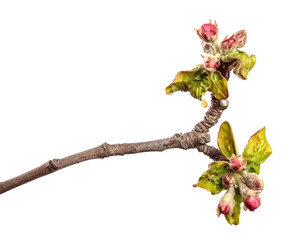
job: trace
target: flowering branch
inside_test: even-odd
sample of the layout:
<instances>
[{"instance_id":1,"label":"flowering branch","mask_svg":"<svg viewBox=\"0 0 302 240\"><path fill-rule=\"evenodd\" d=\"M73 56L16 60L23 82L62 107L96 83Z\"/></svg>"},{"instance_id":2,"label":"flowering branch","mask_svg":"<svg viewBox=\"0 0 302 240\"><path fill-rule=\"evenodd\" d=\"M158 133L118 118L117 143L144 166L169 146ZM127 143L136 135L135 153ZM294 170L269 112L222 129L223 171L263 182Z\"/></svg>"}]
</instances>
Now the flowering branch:
<instances>
[{"instance_id":1,"label":"flowering branch","mask_svg":"<svg viewBox=\"0 0 302 240\"><path fill-rule=\"evenodd\" d=\"M64 158L51 160L36 168L18 176L0 183L0 194L31 181L72 165L92 159L104 158L113 156L146 152L159 152L174 148L187 150L196 148L214 161L193 186L203 188L209 191L213 194L217 194L226 189L226 194L220 199L217 209L217 216L224 215L229 224L239 224L239 217L241 209L241 203L244 203L244 210L254 211L260 206L261 202L259 197L264 185L262 179L258 176L260 171L260 164L264 162L272 152L271 148L267 141L264 128L255 133L250 139L242 155L238 154L231 126L228 122L224 122L220 127L218 135L218 148L207 145L210 141L209 129L217 123L223 111L228 107L229 103L227 99L229 95L228 88L228 82L231 71L241 79L245 80L250 70L254 67L256 60L254 55L249 55L238 49L244 46L247 40L246 31L241 30L220 42L217 23L210 22L195 30L202 41L202 48L206 54L203 58L203 63L191 70L178 72L174 80L166 89L166 94L171 94L176 91L189 91L192 97L200 100L203 107L207 107L207 103L203 98L207 91L211 91L211 104L202 121L195 125L192 131L182 134L176 134L171 137L147 142L116 144L103 143L99 146Z\"/></svg>"}]
</instances>

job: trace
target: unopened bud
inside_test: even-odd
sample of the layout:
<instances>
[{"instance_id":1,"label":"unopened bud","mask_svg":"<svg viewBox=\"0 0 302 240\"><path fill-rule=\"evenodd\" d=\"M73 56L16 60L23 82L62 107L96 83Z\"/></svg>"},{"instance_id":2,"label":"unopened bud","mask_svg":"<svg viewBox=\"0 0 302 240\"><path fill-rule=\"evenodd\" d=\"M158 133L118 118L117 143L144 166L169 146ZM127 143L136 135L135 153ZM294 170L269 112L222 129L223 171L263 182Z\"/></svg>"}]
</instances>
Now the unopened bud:
<instances>
[{"instance_id":1,"label":"unopened bud","mask_svg":"<svg viewBox=\"0 0 302 240\"><path fill-rule=\"evenodd\" d=\"M221 50L224 52L229 51L233 51L244 46L247 40L246 30L241 30L237 32L230 37L223 40L221 44Z\"/></svg>"},{"instance_id":2,"label":"unopened bud","mask_svg":"<svg viewBox=\"0 0 302 240\"><path fill-rule=\"evenodd\" d=\"M261 201L258 195L254 190L250 190L248 196L244 199L243 200L246 208L250 210L250 211L254 211L255 210L261 205Z\"/></svg>"},{"instance_id":3,"label":"unopened bud","mask_svg":"<svg viewBox=\"0 0 302 240\"><path fill-rule=\"evenodd\" d=\"M264 187L264 183L262 179L255 173L243 173L244 180L246 185L250 188L254 190L262 191Z\"/></svg>"},{"instance_id":4,"label":"unopened bud","mask_svg":"<svg viewBox=\"0 0 302 240\"><path fill-rule=\"evenodd\" d=\"M241 30L237 32L233 35L233 37L236 41L237 46L235 47L239 48L243 47L245 44L247 40L246 30L245 32L245 30Z\"/></svg>"},{"instance_id":5,"label":"unopened bud","mask_svg":"<svg viewBox=\"0 0 302 240\"><path fill-rule=\"evenodd\" d=\"M221 46L222 51L232 51L236 49L236 39L233 38L233 36L229 38L226 38L222 41Z\"/></svg>"},{"instance_id":6,"label":"unopened bud","mask_svg":"<svg viewBox=\"0 0 302 240\"><path fill-rule=\"evenodd\" d=\"M227 215L227 214L231 216L232 216L233 212L233 208L234 208L236 202L235 202L234 198L235 194L235 190L234 186L230 188L229 189L225 195L220 199L216 212L218 217L222 214Z\"/></svg>"},{"instance_id":7,"label":"unopened bud","mask_svg":"<svg viewBox=\"0 0 302 240\"><path fill-rule=\"evenodd\" d=\"M235 179L233 175L229 173L228 173L224 175L222 181L223 187L228 189L229 188L233 186L235 182Z\"/></svg>"},{"instance_id":8,"label":"unopened bud","mask_svg":"<svg viewBox=\"0 0 302 240\"><path fill-rule=\"evenodd\" d=\"M239 188L242 199L245 205L244 208L244 210L250 209L248 210L252 211L256 210L261 204L261 201L259 197L259 192L255 192L257 191L250 189L244 182L243 184L242 178L243 177L238 174L235 174L234 178L235 176L236 183Z\"/></svg>"},{"instance_id":9,"label":"unopened bud","mask_svg":"<svg viewBox=\"0 0 302 240\"><path fill-rule=\"evenodd\" d=\"M216 40L218 37L218 28L216 22L213 25L211 20L210 23L206 24L203 24L199 29L195 29L199 37L204 41L208 41L212 42Z\"/></svg>"},{"instance_id":10,"label":"unopened bud","mask_svg":"<svg viewBox=\"0 0 302 240\"><path fill-rule=\"evenodd\" d=\"M245 169L247 162L244 158L243 156L239 155L236 156L233 154L230 159L230 163L229 164L231 169L238 172L245 170Z\"/></svg>"},{"instance_id":11,"label":"unopened bud","mask_svg":"<svg viewBox=\"0 0 302 240\"><path fill-rule=\"evenodd\" d=\"M207 70L211 72L215 71L218 66L219 62L219 59L215 57L210 55L211 56L208 56L204 57L204 65Z\"/></svg>"}]
</instances>

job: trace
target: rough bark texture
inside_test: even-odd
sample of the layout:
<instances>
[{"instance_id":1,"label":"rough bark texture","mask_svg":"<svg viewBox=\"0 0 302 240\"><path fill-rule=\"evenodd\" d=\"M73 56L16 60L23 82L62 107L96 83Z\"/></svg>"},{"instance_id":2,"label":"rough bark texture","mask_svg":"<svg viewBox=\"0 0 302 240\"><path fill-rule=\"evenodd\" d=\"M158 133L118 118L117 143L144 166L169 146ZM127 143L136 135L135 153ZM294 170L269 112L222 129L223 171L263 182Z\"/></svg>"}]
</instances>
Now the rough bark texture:
<instances>
[{"instance_id":1,"label":"rough bark texture","mask_svg":"<svg viewBox=\"0 0 302 240\"><path fill-rule=\"evenodd\" d=\"M214 95L212 95L211 105L209 109L206 113L203 121L202 121L195 125L195 126L194 130L198 132L208 132L210 128L214 126L218 121L223 111L227 108L229 104L228 100L219 100L214 97Z\"/></svg>"},{"instance_id":2,"label":"rough bark texture","mask_svg":"<svg viewBox=\"0 0 302 240\"><path fill-rule=\"evenodd\" d=\"M224 161L229 162L229 161L219 150L214 147L207 145L201 145L197 147L197 150L200 152L202 152L209 157L214 161Z\"/></svg>"},{"instance_id":3,"label":"rough bark texture","mask_svg":"<svg viewBox=\"0 0 302 240\"><path fill-rule=\"evenodd\" d=\"M103 158L120 155L140 153L145 152L158 151L158 152L173 148L188 149L196 149L213 159L215 161L227 161L220 152L220 151L214 148L204 144L210 142L210 136L208 132L211 127L217 123L222 113L228 106L228 100L219 100L212 96L211 105L206 114L203 121L197 124L193 131L183 134L176 134L169 138L168 138L146 142L136 143L112 144L112 145L105 143L97 147L60 159L53 159L36 168L18 176L0 183L0 194L26 183L64 168L87 160L94 159Z\"/></svg>"}]
</instances>

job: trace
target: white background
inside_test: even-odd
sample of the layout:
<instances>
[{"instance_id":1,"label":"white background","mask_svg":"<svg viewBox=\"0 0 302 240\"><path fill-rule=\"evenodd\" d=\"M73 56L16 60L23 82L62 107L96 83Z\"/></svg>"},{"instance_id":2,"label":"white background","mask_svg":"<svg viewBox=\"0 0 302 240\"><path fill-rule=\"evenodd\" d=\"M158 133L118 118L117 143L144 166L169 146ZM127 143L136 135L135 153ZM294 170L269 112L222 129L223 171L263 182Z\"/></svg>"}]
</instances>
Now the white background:
<instances>
[{"instance_id":1,"label":"white background","mask_svg":"<svg viewBox=\"0 0 302 240\"><path fill-rule=\"evenodd\" d=\"M202 119L207 109L202 109L199 101L190 97L189 93L176 93L167 97L164 90L178 71L191 69L202 62L200 40L193 29L199 27L210 19L217 20L221 37L232 34L241 29L247 29L248 41L243 50L257 56L257 63L245 82L232 74L229 84L230 105L217 126L211 129L212 140L211 145L216 146L216 138L219 126L223 121L229 121L232 125L238 148L242 152L250 136L265 125L267 129L267 137L274 154L262 165L261 176L265 182L261 207L254 212L242 212L240 226L229 226L223 217L217 218L215 211L221 195L211 196L206 190L192 188L211 160L195 150L170 150L160 153L147 153L89 161L67 168L14 189L0 196L0 239L204 239L210 237L214 239L247 239L284 237L298 239L300 234L300 224L297 219L301 213L301 124L299 114L301 107L300 97L301 87L301 15L298 1L131 1L9 1L1 0L0 8L0 180L6 180L38 166L51 159L64 157L105 143L119 143L145 141L168 137L176 133L189 131Z\"/></svg>"}]
</instances>

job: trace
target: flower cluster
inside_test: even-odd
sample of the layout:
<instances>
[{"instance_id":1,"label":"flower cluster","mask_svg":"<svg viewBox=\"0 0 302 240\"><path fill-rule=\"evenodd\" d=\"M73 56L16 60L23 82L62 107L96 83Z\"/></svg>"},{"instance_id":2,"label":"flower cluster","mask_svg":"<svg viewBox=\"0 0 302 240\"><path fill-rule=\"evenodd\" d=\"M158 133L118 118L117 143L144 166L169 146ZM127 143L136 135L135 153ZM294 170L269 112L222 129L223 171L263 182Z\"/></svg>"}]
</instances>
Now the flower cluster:
<instances>
[{"instance_id":1,"label":"flower cluster","mask_svg":"<svg viewBox=\"0 0 302 240\"><path fill-rule=\"evenodd\" d=\"M226 38L221 42L219 38L219 31L216 22L209 21L211 22L202 25L199 29L194 29L201 40L201 44L204 52L203 60L203 64L199 64L194 68L190 70L178 72L175 77L172 83L167 86L165 90L167 94L171 94L177 91L189 92L193 98L199 99L204 107L208 106L203 97L209 90L218 100L227 99L229 95L228 86L227 82L231 71L238 77L243 80L247 79L247 77L250 71L254 66L256 62L256 57L253 55L250 56L246 53L238 49L245 45L247 38L245 30L241 30L232 35L230 38Z\"/></svg>"},{"instance_id":2,"label":"flower cluster","mask_svg":"<svg viewBox=\"0 0 302 240\"><path fill-rule=\"evenodd\" d=\"M243 209L253 211L257 209L261 205L261 201L259 197L260 193L263 189L264 185L262 179L258 176L260 172L260 165L269 157L272 152L272 150L266 138L265 129L264 127L251 136L241 156L239 155L231 126L228 122L223 122L220 127L217 140L218 147L220 152L227 160L221 161L215 161L210 164L208 170L202 174L197 183L192 186L199 187L207 190L211 192L211 194L218 194L225 189L227 191L223 197L220 200L216 211L218 216L222 214L224 215L229 224L234 225L232 224L238 225L242 202L244 205Z\"/></svg>"},{"instance_id":3,"label":"flower cluster","mask_svg":"<svg viewBox=\"0 0 302 240\"><path fill-rule=\"evenodd\" d=\"M235 187L237 186L239 190L242 200L244 203L244 209L252 211L256 210L260 206L261 202L259 197L260 193L263 189L264 185L262 179L255 173L249 173L245 172L246 163L247 163L243 156L238 155L236 156L233 154L229 160L229 166L226 174L222 178L222 183L224 188L227 189L227 193L220 199L217 209L217 215L220 216L221 214L228 215L232 216L234 205L235 207Z\"/></svg>"},{"instance_id":4,"label":"flower cluster","mask_svg":"<svg viewBox=\"0 0 302 240\"><path fill-rule=\"evenodd\" d=\"M204 60L204 65L206 69L210 72L214 72L218 66L221 60L221 56L229 52L233 52L240 48L244 46L247 40L246 30L241 30L237 32L228 38L226 36L222 43L219 39L219 32L218 27L215 20L213 24L211 20L207 24L203 24L199 29L194 29L202 41L202 45L204 52L208 55L203 56Z\"/></svg>"}]
</instances>

